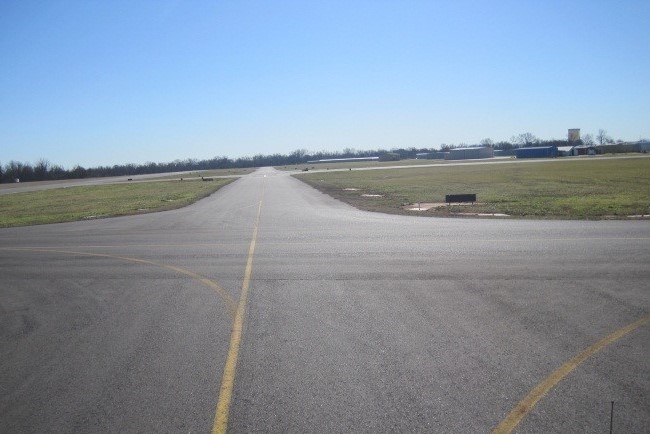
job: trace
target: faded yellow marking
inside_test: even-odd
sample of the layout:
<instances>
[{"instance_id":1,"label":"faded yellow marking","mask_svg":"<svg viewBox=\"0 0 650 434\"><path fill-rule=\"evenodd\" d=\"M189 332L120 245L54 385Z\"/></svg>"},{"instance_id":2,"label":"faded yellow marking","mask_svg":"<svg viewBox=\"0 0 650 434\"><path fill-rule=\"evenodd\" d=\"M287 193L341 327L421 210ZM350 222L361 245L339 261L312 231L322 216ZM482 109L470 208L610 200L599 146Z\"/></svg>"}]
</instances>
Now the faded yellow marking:
<instances>
[{"instance_id":1,"label":"faded yellow marking","mask_svg":"<svg viewBox=\"0 0 650 434\"><path fill-rule=\"evenodd\" d=\"M185 275L199 281L212 289L223 299L227 306L230 315L234 317L236 307L236 303L234 299L226 290L213 280L199 274L183 268L175 266L163 264L148 260L136 258L98 253L83 252L43 248L8 248L4 247L0 249L1 250L43 252L56 253L85 256L100 257L123 260L135 263L150 265L162 268Z\"/></svg>"},{"instance_id":2,"label":"faded yellow marking","mask_svg":"<svg viewBox=\"0 0 650 434\"><path fill-rule=\"evenodd\" d=\"M643 318L625 327L618 330L602 339L586 349L557 369L543 381L536 386L525 398L521 400L508 415L492 432L492 434L510 434L542 398L556 385L578 366L591 356L629 333L646 324L650 323L650 315Z\"/></svg>"},{"instance_id":3,"label":"faded yellow marking","mask_svg":"<svg viewBox=\"0 0 650 434\"><path fill-rule=\"evenodd\" d=\"M240 347L247 301L250 282L252 274L253 260L262 206L262 200L260 200L251 242L249 248L247 262L238 305L233 324L230 343L229 350L224 370L215 416L212 432L214 434L222 434L226 433L233 390L239 351Z\"/></svg>"}]
</instances>

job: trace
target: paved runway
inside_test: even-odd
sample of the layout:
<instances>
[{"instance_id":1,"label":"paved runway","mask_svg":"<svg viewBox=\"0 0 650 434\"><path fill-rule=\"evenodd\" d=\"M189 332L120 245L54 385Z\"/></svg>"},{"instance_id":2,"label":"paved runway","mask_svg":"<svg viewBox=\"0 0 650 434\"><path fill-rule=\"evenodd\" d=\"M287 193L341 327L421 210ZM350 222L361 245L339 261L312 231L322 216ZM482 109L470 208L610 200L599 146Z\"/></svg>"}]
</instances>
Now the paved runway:
<instances>
[{"instance_id":1,"label":"paved runway","mask_svg":"<svg viewBox=\"0 0 650 434\"><path fill-rule=\"evenodd\" d=\"M191 174L191 177L184 179L199 179L192 171L185 171L183 172L172 172L152 174L147 174L89 178L46 181L40 181L16 183L6 183L0 184L0 195L29 192L83 186L93 186L126 183L131 181L135 183L144 182L175 181L179 178L170 178L171 174L180 177L186 174ZM240 175L223 175L217 176L211 175L210 178L235 178Z\"/></svg>"},{"instance_id":2,"label":"paved runway","mask_svg":"<svg viewBox=\"0 0 650 434\"><path fill-rule=\"evenodd\" d=\"M209 432L213 428L228 356L238 349L227 427L229 432L410 432L473 433L491 432L536 386L554 384L520 420L505 427L519 433L578 432L609 432L611 401L615 402L614 433L647 433L650 425L650 265L650 223L646 221L537 221L450 219L392 216L361 212L321 194L284 173L262 168L188 208L155 214L43 226L0 230L0 432ZM238 305L245 313L240 341L232 332ZM555 370L573 359L574 364L554 375ZM246 287L247 303L239 303L241 290Z\"/></svg>"}]
</instances>

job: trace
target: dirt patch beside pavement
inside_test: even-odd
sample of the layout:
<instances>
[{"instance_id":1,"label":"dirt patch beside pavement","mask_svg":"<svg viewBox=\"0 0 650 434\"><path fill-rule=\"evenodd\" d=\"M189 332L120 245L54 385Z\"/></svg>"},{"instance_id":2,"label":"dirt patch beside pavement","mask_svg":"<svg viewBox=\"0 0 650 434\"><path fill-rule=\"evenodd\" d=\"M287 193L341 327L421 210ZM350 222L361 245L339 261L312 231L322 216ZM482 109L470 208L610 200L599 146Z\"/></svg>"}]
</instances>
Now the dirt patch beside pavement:
<instances>
[{"instance_id":1,"label":"dirt patch beside pavement","mask_svg":"<svg viewBox=\"0 0 650 434\"><path fill-rule=\"evenodd\" d=\"M452 212L447 209L452 206L455 207L459 206L462 207L467 207L475 205L484 205L484 204L477 203L416 203L414 204L409 204L402 206L403 210L414 212L439 211L445 212L451 216L485 217L509 217L509 215L501 213L469 212Z\"/></svg>"}]
</instances>

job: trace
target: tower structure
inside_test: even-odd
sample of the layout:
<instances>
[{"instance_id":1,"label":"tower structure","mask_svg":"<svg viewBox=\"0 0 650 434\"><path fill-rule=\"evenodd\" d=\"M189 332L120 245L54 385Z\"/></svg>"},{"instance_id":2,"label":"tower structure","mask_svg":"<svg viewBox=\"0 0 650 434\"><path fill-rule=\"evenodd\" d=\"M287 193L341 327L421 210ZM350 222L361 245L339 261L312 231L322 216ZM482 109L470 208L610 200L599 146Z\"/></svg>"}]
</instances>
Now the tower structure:
<instances>
[{"instance_id":1,"label":"tower structure","mask_svg":"<svg viewBox=\"0 0 650 434\"><path fill-rule=\"evenodd\" d=\"M568 142L572 143L580 141L580 129L578 128L576 129L568 129Z\"/></svg>"}]
</instances>

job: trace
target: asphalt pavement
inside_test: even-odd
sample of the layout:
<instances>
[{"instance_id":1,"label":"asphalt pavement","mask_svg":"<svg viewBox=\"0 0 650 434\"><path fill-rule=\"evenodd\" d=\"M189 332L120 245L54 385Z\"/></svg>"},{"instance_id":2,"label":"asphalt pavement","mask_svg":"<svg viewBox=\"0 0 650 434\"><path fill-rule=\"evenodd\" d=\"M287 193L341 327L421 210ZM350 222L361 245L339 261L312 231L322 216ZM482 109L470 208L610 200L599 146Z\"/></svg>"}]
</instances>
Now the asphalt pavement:
<instances>
[{"instance_id":1,"label":"asphalt pavement","mask_svg":"<svg viewBox=\"0 0 650 434\"><path fill-rule=\"evenodd\" d=\"M322 194L286 174L266 167L239 179L190 207L154 214L0 230L0 432L211 432L218 401L223 395L222 378L234 345L238 352L227 424L228 432L407 432L480 433L492 431L536 386L557 380L511 428L518 433L609 432L612 400L614 433L647 433L650 426L650 324L638 322L650 316L650 221L558 221L433 218L394 216L359 211ZM243 308L241 340L233 340L237 305ZM556 370L572 360L571 370L552 376ZM239 303L243 287L247 288L247 303Z\"/></svg>"}]
</instances>

